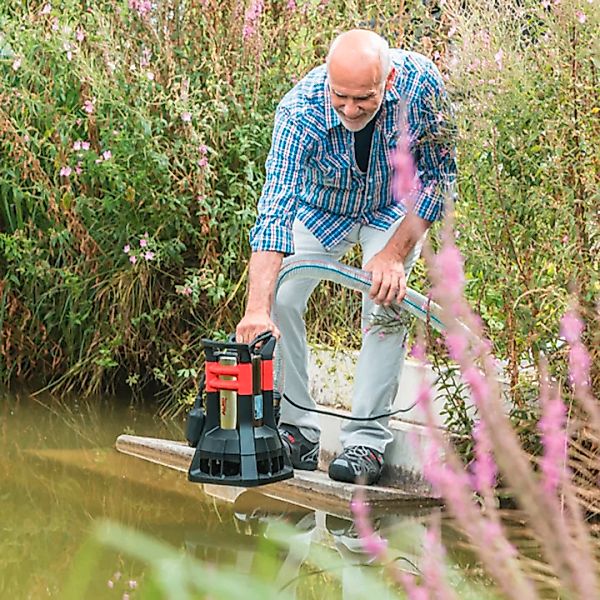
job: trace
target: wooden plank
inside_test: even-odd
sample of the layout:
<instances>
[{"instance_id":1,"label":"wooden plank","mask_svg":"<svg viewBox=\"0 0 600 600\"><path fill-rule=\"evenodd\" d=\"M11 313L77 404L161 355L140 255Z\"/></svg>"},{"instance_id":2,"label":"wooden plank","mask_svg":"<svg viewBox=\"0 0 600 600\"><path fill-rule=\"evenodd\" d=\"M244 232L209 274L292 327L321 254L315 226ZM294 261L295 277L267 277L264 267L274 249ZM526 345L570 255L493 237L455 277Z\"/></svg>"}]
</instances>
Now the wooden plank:
<instances>
[{"instance_id":1,"label":"wooden plank","mask_svg":"<svg viewBox=\"0 0 600 600\"><path fill-rule=\"evenodd\" d=\"M365 502L374 507L391 510L406 509L438 505L440 500L430 495L424 495L422 489L417 486L407 485L403 487L361 486L331 480L324 471L296 471L294 478L252 489L270 497L313 509L317 508L331 513L348 515L350 502L359 488ZM145 437L126 435L120 435L116 442L116 449L120 452L183 472L187 473L195 449L182 442ZM205 484L205 490L212 495L231 496L234 501L247 488Z\"/></svg>"}]
</instances>

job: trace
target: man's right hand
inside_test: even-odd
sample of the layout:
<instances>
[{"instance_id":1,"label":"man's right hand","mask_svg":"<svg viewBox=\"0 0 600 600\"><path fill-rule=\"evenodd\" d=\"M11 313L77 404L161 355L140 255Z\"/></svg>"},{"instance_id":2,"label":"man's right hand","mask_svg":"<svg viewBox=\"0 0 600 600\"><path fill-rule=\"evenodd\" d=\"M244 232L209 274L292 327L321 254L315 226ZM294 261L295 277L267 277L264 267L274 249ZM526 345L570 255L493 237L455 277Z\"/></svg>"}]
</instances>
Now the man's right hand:
<instances>
[{"instance_id":1,"label":"man's right hand","mask_svg":"<svg viewBox=\"0 0 600 600\"><path fill-rule=\"evenodd\" d=\"M254 340L257 336L266 331L271 331L278 340L281 334L267 312L249 312L247 311L242 319L236 327L236 341L239 343L249 343Z\"/></svg>"}]
</instances>

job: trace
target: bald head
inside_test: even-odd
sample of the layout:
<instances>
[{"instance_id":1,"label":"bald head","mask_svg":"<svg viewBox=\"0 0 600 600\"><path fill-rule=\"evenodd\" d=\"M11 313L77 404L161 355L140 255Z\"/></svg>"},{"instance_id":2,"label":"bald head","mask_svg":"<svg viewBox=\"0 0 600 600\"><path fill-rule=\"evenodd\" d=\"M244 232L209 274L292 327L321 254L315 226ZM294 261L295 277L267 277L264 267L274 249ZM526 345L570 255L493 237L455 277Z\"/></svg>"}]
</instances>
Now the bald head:
<instances>
[{"instance_id":1,"label":"bald head","mask_svg":"<svg viewBox=\"0 0 600 600\"><path fill-rule=\"evenodd\" d=\"M371 31L358 29L354 29L341 34L332 42L327 58L328 87L332 104L344 127L354 132L361 130L376 116L382 104L386 88L391 87L395 73L391 66L390 47L382 37Z\"/></svg>"},{"instance_id":2,"label":"bald head","mask_svg":"<svg viewBox=\"0 0 600 600\"><path fill-rule=\"evenodd\" d=\"M389 74L391 64L389 46L386 40L373 31L360 29L353 29L338 35L331 44L326 61L328 72L340 70L354 72L356 76L366 76L370 78L375 78L376 83L383 83Z\"/></svg>"}]
</instances>

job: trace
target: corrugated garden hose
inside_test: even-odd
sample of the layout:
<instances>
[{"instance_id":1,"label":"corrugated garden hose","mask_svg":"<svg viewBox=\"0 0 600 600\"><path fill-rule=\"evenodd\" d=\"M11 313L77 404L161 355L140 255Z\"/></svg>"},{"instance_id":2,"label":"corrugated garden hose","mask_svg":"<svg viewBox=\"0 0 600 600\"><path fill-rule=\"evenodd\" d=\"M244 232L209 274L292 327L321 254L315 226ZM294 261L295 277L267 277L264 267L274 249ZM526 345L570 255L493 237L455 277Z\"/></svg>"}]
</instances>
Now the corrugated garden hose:
<instances>
[{"instance_id":1,"label":"corrugated garden hose","mask_svg":"<svg viewBox=\"0 0 600 600\"><path fill-rule=\"evenodd\" d=\"M334 260L328 261L292 260L285 265L280 272L275 290L275 297L282 284L289 280L296 279L307 279L328 280L367 294L371 286L371 273L346 265ZM441 307L426 297L412 289L408 288L405 296L401 303L396 307L421 320L438 332L443 332L447 329L442 320L442 311ZM340 415L323 409L311 408L300 405L291 400L286 394L282 394L284 399L297 408L317 413L355 421L370 421L408 412L416 406L417 402L412 403L409 407L395 410L387 413L368 417L360 417ZM274 375L276 389L282 389L281 382L282 367L280 354L278 351L275 356Z\"/></svg>"}]
</instances>

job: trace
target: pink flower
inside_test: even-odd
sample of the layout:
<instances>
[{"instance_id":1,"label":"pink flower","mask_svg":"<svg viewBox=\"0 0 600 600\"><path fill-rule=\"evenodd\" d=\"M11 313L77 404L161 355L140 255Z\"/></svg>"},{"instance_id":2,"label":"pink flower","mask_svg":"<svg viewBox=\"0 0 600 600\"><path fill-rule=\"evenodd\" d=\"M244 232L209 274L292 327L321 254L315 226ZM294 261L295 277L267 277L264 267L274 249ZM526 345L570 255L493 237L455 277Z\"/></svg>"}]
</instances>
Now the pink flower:
<instances>
[{"instance_id":1,"label":"pink flower","mask_svg":"<svg viewBox=\"0 0 600 600\"><path fill-rule=\"evenodd\" d=\"M481 63L480 59L476 58L468 65L468 70L470 71L474 71L478 69L481 65Z\"/></svg>"},{"instance_id":2,"label":"pink flower","mask_svg":"<svg viewBox=\"0 0 600 600\"><path fill-rule=\"evenodd\" d=\"M84 31L80 28L78 28L76 32L76 38L79 43L83 42L85 38L85 35Z\"/></svg>"},{"instance_id":3,"label":"pink flower","mask_svg":"<svg viewBox=\"0 0 600 600\"><path fill-rule=\"evenodd\" d=\"M59 23L57 17L53 18L51 28L54 31L58 31L59 29Z\"/></svg>"},{"instance_id":4,"label":"pink flower","mask_svg":"<svg viewBox=\"0 0 600 600\"><path fill-rule=\"evenodd\" d=\"M398 145L392 156L393 176L392 187L395 200L405 204L410 208L414 198L415 194L419 187L419 182L414 159L410 150L410 137L408 133L408 126L406 121L403 126L403 132L400 137Z\"/></svg>"},{"instance_id":5,"label":"pink flower","mask_svg":"<svg viewBox=\"0 0 600 600\"><path fill-rule=\"evenodd\" d=\"M135 264L136 264L137 260L137 257L134 255L132 255L129 257L130 263Z\"/></svg>"},{"instance_id":6,"label":"pink flower","mask_svg":"<svg viewBox=\"0 0 600 600\"><path fill-rule=\"evenodd\" d=\"M503 66L503 62L504 53L502 49L499 49L497 53L494 55L494 59L499 70L502 70Z\"/></svg>"},{"instance_id":7,"label":"pink flower","mask_svg":"<svg viewBox=\"0 0 600 600\"><path fill-rule=\"evenodd\" d=\"M129 580L128 584L131 590L132 589L136 589L138 584L136 580Z\"/></svg>"},{"instance_id":8,"label":"pink flower","mask_svg":"<svg viewBox=\"0 0 600 600\"><path fill-rule=\"evenodd\" d=\"M566 408L559 394L554 393L552 398L545 398L542 407L542 416L538 424L541 434L544 453L540 465L542 472L544 490L549 493L554 493L558 486L565 468L567 444L567 438L565 429L566 417Z\"/></svg>"},{"instance_id":9,"label":"pink flower","mask_svg":"<svg viewBox=\"0 0 600 600\"><path fill-rule=\"evenodd\" d=\"M356 527L364 550L371 556L380 560L384 558L387 550L387 541L383 539L373 530L368 518L368 507L360 496L356 496L351 502L351 508L354 515Z\"/></svg>"},{"instance_id":10,"label":"pink flower","mask_svg":"<svg viewBox=\"0 0 600 600\"><path fill-rule=\"evenodd\" d=\"M401 582L407 594L408 600L431 600L428 591L424 588L419 586L416 582L414 576L407 573L401 573L400 578Z\"/></svg>"},{"instance_id":11,"label":"pink flower","mask_svg":"<svg viewBox=\"0 0 600 600\"><path fill-rule=\"evenodd\" d=\"M428 591L435 600L450 600L456 598L455 594L451 592L444 576L444 562L445 552L441 542L439 529L432 526L426 532L424 541L422 570L423 572L423 580Z\"/></svg>"},{"instance_id":12,"label":"pink flower","mask_svg":"<svg viewBox=\"0 0 600 600\"><path fill-rule=\"evenodd\" d=\"M141 67L145 67L149 66L152 55L152 51L148 48L144 48L142 52L142 56L140 60L140 65Z\"/></svg>"},{"instance_id":13,"label":"pink flower","mask_svg":"<svg viewBox=\"0 0 600 600\"><path fill-rule=\"evenodd\" d=\"M42 15L46 15L50 13L52 8L50 3L46 3L43 7L40 13Z\"/></svg>"},{"instance_id":14,"label":"pink flower","mask_svg":"<svg viewBox=\"0 0 600 600\"><path fill-rule=\"evenodd\" d=\"M451 466L445 464L443 457L443 449L436 438L434 436L427 447L425 455L422 460L423 468L423 473L425 477L439 494L445 497L451 507L459 519L464 518L467 513L468 506L466 501L472 496L472 490L468 474L464 470L454 471Z\"/></svg>"},{"instance_id":15,"label":"pink flower","mask_svg":"<svg viewBox=\"0 0 600 600\"><path fill-rule=\"evenodd\" d=\"M114 582L112 580L108 580L107 584L108 588L113 589L114 587Z\"/></svg>"},{"instance_id":16,"label":"pink flower","mask_svg":"<svg viewBox=\"0 0 600 600\"><path fill-rule=\"evenodd\" d=\"M12 64L12 69L15 71L19 70L19 67L20 69L22 63L22 59L20 58L16 58Z\"/></svg>"},{"instance_id":17,"label":"pink flower","mask_svg":"<svg viewBox=\"0 0 600 600\"><path fill-rule=\"evenodd\" d=\"M71 167L67 166L63 166L58 174L63 177L68 177L71 175L72 171Z\"/></svg>"},{"instance_id":18,"label":"pink flower","mask_svg":"<svg viewBox=\"0 0 600 600\"><path fill-rule=\"evenodd\" d=\"M244 19L243 38L245 41L254 36L259 25L261 16L264 10L264 0L253 0L246 11Z\"/></svg>"},{"instance_id":19,"label":"pink flower","mask_svg":"<svg viewBox=\"0 0 600 600\"><path fill-rule=\"evenodd\" d=\"M187 285L181 288L180 288L178 293L183 294L181 295L189 296L192 294L192 290L190 286Z\"/></svg>"},{"instance_id":20,"label":"pink flower","mask_svg":"<svg viewBox=\"0 0 600 600\"><path fill-rule=\"evenodd\" d=\"M198 152L202 154L207 154L208 150L208 148L205 144L201 144L198 148Z\"/></svg>"},{"instance_id":21,"label":"pink flower","mask_svg":"<svg viewBox=\"0 0 600 600\"><path fill-rule=\"evenodd\" d=\"M463 268L463 262L461 253L453 242L446 242L439 253L435 256L434 261L440 282L439 283L438 296L441 297L448 294L454 299L461 297L464 287L465 282Z\"/></svg>"},{"instance_id":22,"label":"pink flower","mask_svg":"<svg viewBox=\"0 0 600 600\"><path fill-rule=\"evenodd\" d=\"M95 99L91 99L93 100L88 100L84 101L84 103L83 107L85 112L91 115L94 111L94 107Z\"/></svg>"},{"instance_id":23,"label":"pink flower","mask_svg":"<svg viewBox=\"0 0 600 600\"><path fill-rule=\"evenodd\" d=\"M542 4L542 7L546 9L550 7L550 1L548 0L543 0L541 4Z\"/></svg>"},{"instance_id":24,"label":"pink flower","mask_svg":"<svg viewBox=\"0 0 600 600\"><path fill-rule=\"evenodd\" d=\"M457 331L451 331L446 333L445 338L445 342L451 358L456 361L460 361L461 360L468 345L468 343L465 332Z\"/></svg>"},{"instance_id":25,"label":"pink flower","mask_svg":"<svg viewBox=\"0 0 600 600\"><path fill-rule=\"evenodd\" d=\"M573 310L569 310L562 318L560 324L560 333L562 337L564 337L569 344L573 344L578 342L583 331L584 327L583 321L579 317L577 313Z\"/></svg>"},{"instance_id":26,"label":"pink flower","mask_svg":"<svg viewBox=\"0 0 600 600\"><path fill-rule=\"evenodd\" d=\"M131 248L129 244L126 244L123 249L123 252L128 254L130 252Z\"/></svg>"},{"instance_id":27,"label":"pink flower","mask_svg":"<svg viewBox=\"0 0 600 600\"><path fill-rule=\"evenodd\" d=\"M102 153L103 160L107 161L112 158L112 154L110 150L107 150Z\"/></svg>"},{"instance_id":28,"label":"pink flower","mask_svg":"<svg viewBox=\"0 0 600 600\"><path fill-rule=\"evenodd\" d=\"M499 522L488 518L482 524L482 536L490 546L494 546L495 551L498 553L498 560L507 561L513 558L517 555L517 550L505 537Z\"/></svg>"},{"instance_id":29,"label":"pink flower","mask_svg":"<svg viewBox=\"0 0 600 600\"><path fill-rule=\"evenodd\" d=\"M290 12L294 12L296 10L297 6L295 0L288 0L287 4L287 8Z\"/></svg>"},{"instance_id":30,"label":"pink flower","mask_svg":"<svg viewBox=\"0 0 600 600\"><path fill-rule=\"evenodd\" d=\"M575 12L576 16L576 17L580 24L584 24L586 21L586 16L584 12L580 10Z\"/></svg>"},{"instance_id":31,"label":"pink flower","mask_svg":"<svg viewBox=\"0 0 600 600\"><path fill-rule=\"evenodd\" d=\"M145 238L141 238L139 241L139 243L140 247L144 248L147 247L148 243L148 240Z\"/></svg>"},{"instance_id":32,"label":"pink flower","mask_svg":"<svg viewBox=\"0 0 600 600\"><path fill-rule=\"evenodd\" d=\"M473 365L469 365L463 372L463 377L469 386L471 390L476 405L480 405L486 401L490 393L489 385L485 377L479 369Z\"/></svg>"},{"instance_id":33,"label":"pink flower","mask_svg":"<svg viewBox=\"0 0 600 600\"><path fill-rule=\"evenodd\" d=\"M75 172L78 176L79 175L82 173L82 167L81 169L82 162L80 161L78 161L75 168Z\"/></svg>"},{"instance_id":34,"label":"pink flower","mask_svg":"<svg viewBox=\"0 0 600 600\"><path fill-rule=\"evenodd\" d=\"M144 253L144 258L148 261L153 260L155 256L154 252L150 251L148 251Z\"/></svg>"},{"instance_id":35,"label":"pink flower","mask_svg":"<svg viewBox=\"0 0 600 600\"><path fill-rule=\"evenodd\" d=\"M153 72L149 71L146 74L147 79L151 81L153 81L155 78L155 76Z\"/></svg>"},{"instance_id":36,"label":"pink flower","mask_svg":"<svg viewBox=\"0 0 600 600\"><path fill-rule=\"evenodd\" d=\"M482 493L486 490L492 489L495 483L497 474L497 467L491 451L491 444L484 421L478 421L473 430L473 436L475 440L475 455L476 459L473 465L473 485L474 489Z\"/></svg>"},{"instance_id":37,"label":"pink flower","mask_svg":"<svg viewBox=\"0 0 600 600\"><path fill-rule=\"evenodd\" d=\"M422 362L425 361L426 356L424 344L420 342L416 342L412 347L409 354L411 357Z\"/></svg>"},{"instance_id":38,"label":"pink flower","mask_svg":"<svg viewBox=\"0 0 600 600\"><path fill-rule=\"evenodd\" d=\"M181 118L183 122L191 122L192 118L192 117L191 113L186 111L181 114Z\"/></svg>"},{"instance_id":39,"label":"pink flower","mask_svg":"<svg viewBox=\"0 0 600 600\"><path fill-rule=\"evenodd\" d=\"M90 148L90 142L88 141L83 141L81 144L82 151L83 150L88 151Z\"/></svg>"},{"instance_id":40,"label":"pink flower","mask_svg":"<svg viewBox=\"0 0 600 600\"><path fill-rule=\"evenodd\" d=\"M416 399L416 404L422 409L426 411L431 403L431 386L424 379L419 387Z\"/></svg>"},{"instance_id":41,"label":"pink flower","mask_svg":"<svg viewBox=\"0 0 600 600\"><path fill-rule=\"evenodd\" d=\"M206 167L208 165L208 161L206 157L203 157L198 160L198 166L202 167Z\"/></svg>"},{"instance_id":42,"label":"pink flower","mask_svg":"<svg viewBox=\"0 0 600 600\"><path fill-rule=\"evenodd\" d=\"M75 151L80 151L81 149L81 141L75 141L73 144L72 149Z\"/></svg>"},{"instance_id":43,"label":"pink flower","mask_svg":"<svg viewBox=\"0 0 600 600\"><path fill-rule=\"evenodd\" d=\"M578 342L572 346L569 357L569 374L572 384L577 387L587 387L590 382L590 377L589 373L591 364L591 358L585 347L581 342Z\"/></svg>"},{"instance_id":44,"label":"pink flower","mask_svg":"<svg viewBox=\"0 0 600 600\"><path fill-rule=\"evenodd\" d=\"M137 12L140 17L145 17L152 9L152 4L150 0L129 0L129 8Z\"/></svg>"}]
</instances>

